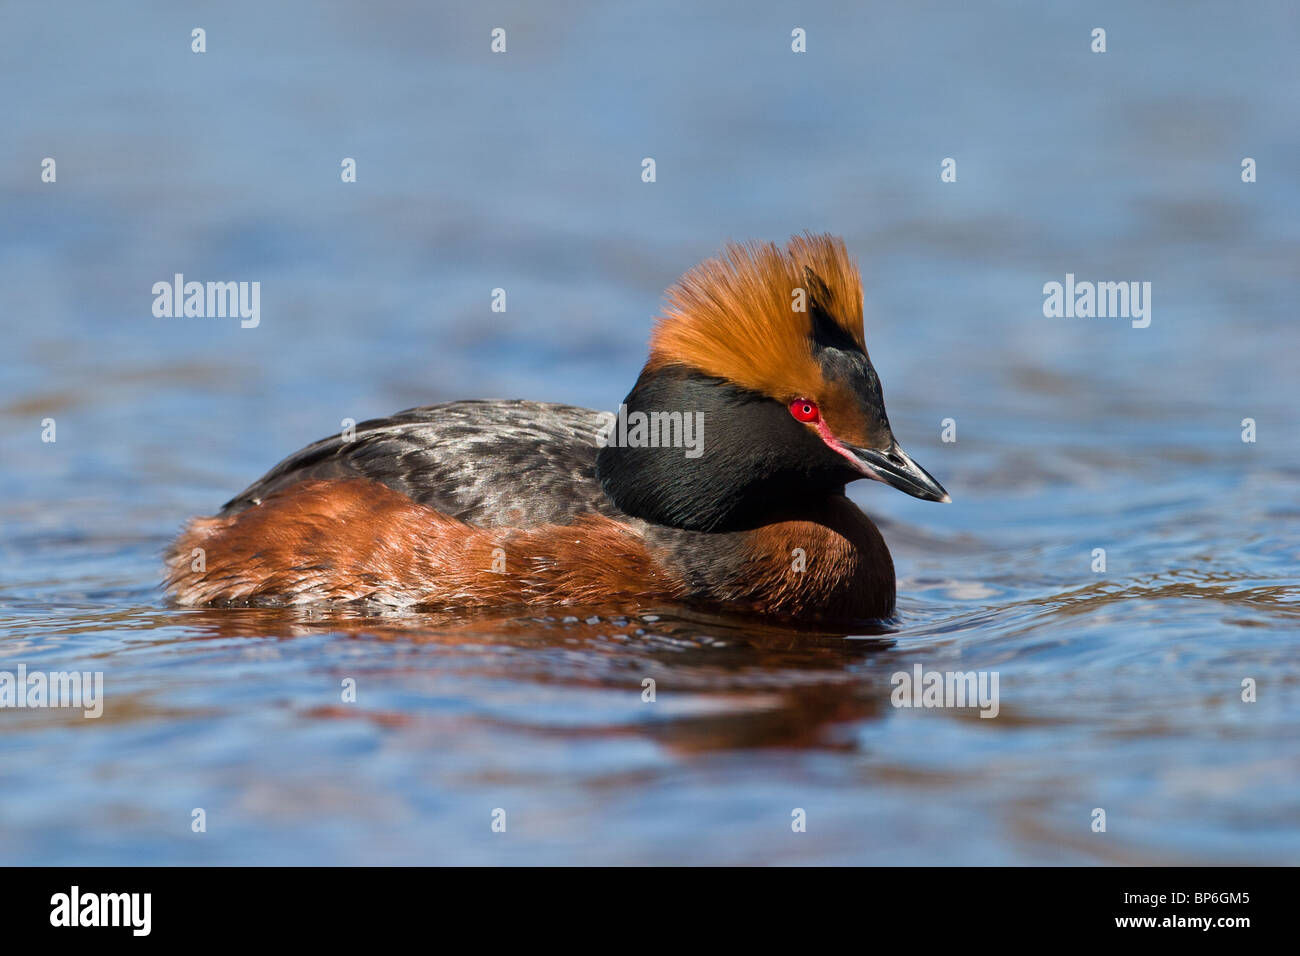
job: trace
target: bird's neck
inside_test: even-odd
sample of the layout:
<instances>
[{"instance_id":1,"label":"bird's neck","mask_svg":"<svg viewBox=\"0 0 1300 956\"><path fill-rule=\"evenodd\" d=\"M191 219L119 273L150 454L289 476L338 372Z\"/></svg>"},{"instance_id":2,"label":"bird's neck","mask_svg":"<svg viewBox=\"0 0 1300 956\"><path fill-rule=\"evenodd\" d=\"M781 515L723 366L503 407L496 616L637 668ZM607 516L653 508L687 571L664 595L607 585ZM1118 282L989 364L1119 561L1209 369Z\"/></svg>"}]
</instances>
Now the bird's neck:
<instances>
[{"instance_id":1,"label":"bird's neck","mask_svg":"<svg viewBox=\"0 0 1300 956\"><path fill-rule=\"evenodd\" d=\"M607 495L624 513L659 525L695 531L733 531L756 527L798 508L799 503L841 493L844 486L810 470L819 450L815 439L789 427L789 412L779 403L715 377L679 366L644 370L603 436L595 473Z\"/></svg>"}]
</instances>

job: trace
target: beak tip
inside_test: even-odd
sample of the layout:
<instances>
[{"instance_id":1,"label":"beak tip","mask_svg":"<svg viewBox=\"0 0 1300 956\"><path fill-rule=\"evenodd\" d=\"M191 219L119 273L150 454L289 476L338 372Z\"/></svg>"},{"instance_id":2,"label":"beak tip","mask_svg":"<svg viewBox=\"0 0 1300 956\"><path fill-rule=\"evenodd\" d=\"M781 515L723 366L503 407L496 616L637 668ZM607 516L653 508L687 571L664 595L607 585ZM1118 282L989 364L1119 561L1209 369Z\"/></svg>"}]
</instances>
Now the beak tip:
<instances>
[{"instance_id":1,"label":"beak tip","mask_svg":"<svg viewBox=\"0 0 1300 956\"><path fill-rule=\"evenodd\" d=\"M888 450L879 450L855 446L835 449L852 461L860 475L882 482L921 500L943 503L951 503L951 497L941 485L923 468L917 464L894 443Z\"/></svg>"}]
</instances>

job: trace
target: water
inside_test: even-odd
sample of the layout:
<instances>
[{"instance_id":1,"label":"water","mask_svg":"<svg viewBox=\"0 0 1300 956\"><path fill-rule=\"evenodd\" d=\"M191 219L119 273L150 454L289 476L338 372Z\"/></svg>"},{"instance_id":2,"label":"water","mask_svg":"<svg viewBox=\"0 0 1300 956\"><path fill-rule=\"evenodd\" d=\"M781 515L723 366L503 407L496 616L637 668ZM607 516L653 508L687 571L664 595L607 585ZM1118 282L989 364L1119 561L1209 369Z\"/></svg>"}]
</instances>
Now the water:
<instances>
[{"instance_id":1,"label":"water","mask_svg":"<svg viewBox=\"0 0 1300 956\"><path fill-rule=\"evenodd\" d=\"M6 149L0 155L0 626L0 669L103 671L107 700L99 721L65 710L0 710L0 861L8 863L1300 863L1300 715L1296 284L1300 267L1297 17L1293 4L1090 4L1087 15L1007 5L912 4L893 12L844 3L759 11L751 4L604 9L594 4L435 8L395 2L344 10L234 3L198 14L147 3L129 16L95 3L6 6L0 44ZM806 634L663 611L650 621L595 608L524 617L440 615L398 619L169 608L159 591L160 551L188 515L209 513L285 454L354 420L454 397L522 397L614 408L635 378L662 288L728 238L783 238L804 228L841 233L865 269L868 341L900 441L954 496L950 507L919 502L876 484L852 492L883 529L899 568L899 619L876 634ZM261 281L262 321L153 318L151 286L180 272L193 279ZM1151 281L1152 323L1043 317L1042 285L1065 278ZM998 672L1000 715L891 707L891 675L925 669ZM508 28L508 54L489 53L491 27ZM808 54L788 52L792 27L808 30ZM1089 53L1089 32L1106 27L1109 53ZM208 53L189 52L191 27L206 27ZM342 157L357 158L358 183L339 182ZM957 159L957 183L939 182L942 158ZM57 183L38 180L44 156L57 159ZM487 308L494 287L508 290L506 314ZM1258 183L1240 181L1242 157L1257 160ZM657 183L640 182L643 157L657 159ZM490 832L494 808L507 811L507 833ZM57 443L39 440L45 417L57 421ZM942 419L956 420L957 442L940 441ZM1107 833L1091 831L1093 808L1106 809ZM791 832L793 809L807 812L807 833Z\"/></svg>"}]
</instances>

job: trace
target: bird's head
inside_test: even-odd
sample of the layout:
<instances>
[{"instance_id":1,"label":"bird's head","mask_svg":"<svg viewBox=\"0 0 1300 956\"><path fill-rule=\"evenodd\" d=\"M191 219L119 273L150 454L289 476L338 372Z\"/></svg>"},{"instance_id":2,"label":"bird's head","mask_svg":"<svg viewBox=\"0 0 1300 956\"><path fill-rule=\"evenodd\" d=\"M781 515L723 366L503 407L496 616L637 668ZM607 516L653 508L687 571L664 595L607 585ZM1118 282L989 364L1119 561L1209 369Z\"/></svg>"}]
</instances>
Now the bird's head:
<instances>
[{"instance_id":1,"label":"bird's head","mask_svg":"<svg viewBox=\"0 0 1300 956\"><path fill-rule=\"evenodd\" d=\"M879 381L864 344L861 277L840 239L824 235L795 236L783 250L771 243L734 245L688 272L668 293L667 306L652 335L649 358L614 427L604 434L596 468L606 492L629 514L678 527L719 530L750 525L776 513L797 513L802 498L840 492L848 481L871 477L924 500L949 501L946 491L900 448L890 428ZM677 412L684 427L699 423L698 450L672 440ZM629 424L639 411L647 428L637 435Z\"/></svg>"}]
</instances>

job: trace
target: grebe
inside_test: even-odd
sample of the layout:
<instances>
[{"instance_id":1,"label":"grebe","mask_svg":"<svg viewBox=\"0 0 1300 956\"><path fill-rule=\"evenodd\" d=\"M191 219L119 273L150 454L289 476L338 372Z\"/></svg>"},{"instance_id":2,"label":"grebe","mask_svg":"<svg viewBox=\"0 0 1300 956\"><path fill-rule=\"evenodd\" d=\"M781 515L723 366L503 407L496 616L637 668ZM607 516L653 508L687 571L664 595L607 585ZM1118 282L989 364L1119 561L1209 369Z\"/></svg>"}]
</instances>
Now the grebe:
<instances>
[{"instance_id":1,"label":"grebe","mask_svg":"<svg viewBox=\"0 0 1300 956\"><path fill-rule=\"evenodd\" d=\"M889 550L874 523L843 494L847 481L874 478L923 500L949 501L944 488L901 450L890 429L879 381L865 347L860 273L838 237L804 234L786 244L736 244L687 273L671 290L651 338L648 360L616 416L566 405L519 401L460 401L410 410L357 425L353 434L325 438L288 457L211 517L192 520L168 551L166 588L181 605L260 605L349 602L430 608L690 603L784 618L843 622L888 617L895 609L895 573Z\"/></svg>"}]
</instances>

